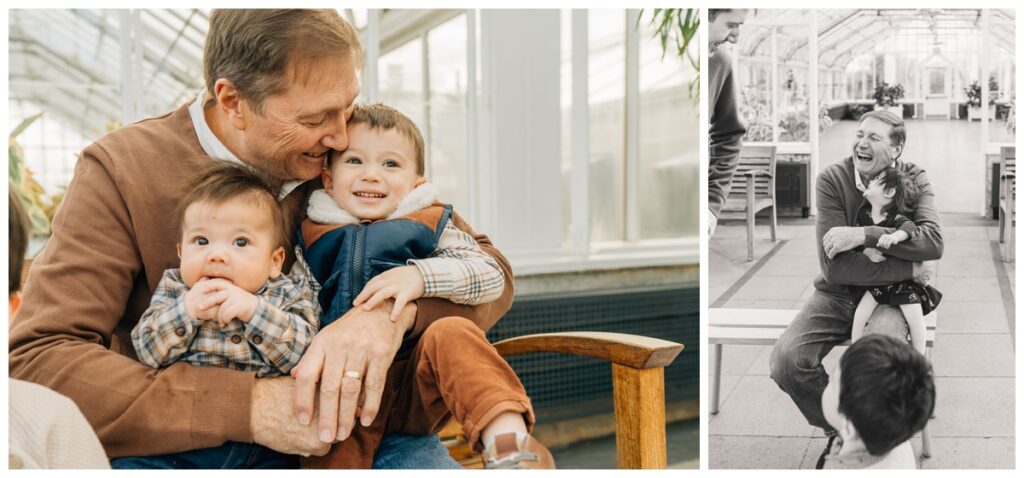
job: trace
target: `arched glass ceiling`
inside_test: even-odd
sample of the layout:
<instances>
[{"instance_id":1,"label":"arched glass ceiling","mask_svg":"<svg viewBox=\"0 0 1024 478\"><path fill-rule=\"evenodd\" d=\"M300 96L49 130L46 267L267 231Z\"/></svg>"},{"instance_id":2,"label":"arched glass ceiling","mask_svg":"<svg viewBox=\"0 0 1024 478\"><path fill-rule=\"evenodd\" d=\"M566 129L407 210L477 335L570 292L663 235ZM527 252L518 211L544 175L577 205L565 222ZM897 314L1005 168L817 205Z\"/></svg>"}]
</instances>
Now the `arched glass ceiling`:
<instances>
[{"instance_id":1,"label":"arched glass ceiling","mask_svg":"<svg viewBox=\"0 0 1024 478\"><path fill-rule=\"evenodd\" d=\"M121 121L125 116L134 119L169 111L203 88L202 51L209 24L209 9L137 10L49 9L45 10L14 9L9 11L9 97L11 102L30 102L54 119L78 131L85 137L94 138L105 133L109 124ZM127 71L137 91L134 115L125 113L126 90L123 79ZM342 10L342 14L358 28L366 25L366 11ZM135 57L122 54L122 44L133 44L141 54Z\"/></svg>"},{"instance_id":2,"label":"arched glass ceiling","mask_svg":"<svg viewBox=\"0 0 1024 478\"><path fill-rule=\"evenodd\" d=\"M843 69L860 54L870 51L879 44L895 36L904 38L917 37L917 41L929 41L941 50L947 39L973 33L980 36L982 21L980 10L906 9L854 9L850 10L758 10L743 28L738 48L741 55L749 57L769 56L771 49L770 39L771 27L778 26L781 34L776 37L776 47L781 62L798 61L807 62L807 48L806 26L810 25L810 15L818 15L819 66ZM1014 48L1014 12L1010 10L991 10L989 30L994 50L1013 53Z\"/></svg>"}]
</instances>

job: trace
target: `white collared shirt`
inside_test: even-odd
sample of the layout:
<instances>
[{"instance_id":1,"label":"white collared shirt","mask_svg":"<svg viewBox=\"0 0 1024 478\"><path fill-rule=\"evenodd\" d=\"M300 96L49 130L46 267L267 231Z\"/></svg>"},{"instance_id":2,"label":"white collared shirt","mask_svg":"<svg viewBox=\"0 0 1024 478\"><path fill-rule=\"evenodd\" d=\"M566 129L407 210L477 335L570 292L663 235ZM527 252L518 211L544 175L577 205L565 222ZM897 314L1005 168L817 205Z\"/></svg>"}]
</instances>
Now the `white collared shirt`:
<instances>
[{"instance_id":1,"label":"white collared shirt","mask_svg":"<svg viewBox=\"0 0 1024 478\"><path fill-rule=\"evenodd\" d=\"M199 92L196 99L189 108L190 115L201 146L207 155L214 158L231 161L241 164L246 164L237 158L220 140L212 131L206 121L203 106L204 106L205 90ZM292 191L305 181L294 180L284 182L278 199L283 200Z\"/></svg>"}]
</instances>

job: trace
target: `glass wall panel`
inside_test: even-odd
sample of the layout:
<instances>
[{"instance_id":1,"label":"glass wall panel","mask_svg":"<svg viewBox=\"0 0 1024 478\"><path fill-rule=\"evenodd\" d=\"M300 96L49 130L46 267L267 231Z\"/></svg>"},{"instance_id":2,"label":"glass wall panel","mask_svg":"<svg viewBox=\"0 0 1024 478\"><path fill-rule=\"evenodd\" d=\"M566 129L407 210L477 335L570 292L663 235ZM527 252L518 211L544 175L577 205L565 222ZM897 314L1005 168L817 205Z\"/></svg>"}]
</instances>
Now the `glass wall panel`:
<instances>
[{"instance_id":1,"label":"glass wall panel","mask_svg":"<svg viewBox=\"0 0 1024 478\"><path fill-rule=\"evenodd\" d=\"M428 141L428 165L429 178L441 191L443 200L452 204L465 216L473 206L468 199L468 176L466 127L467 121L466 87L468 79L466 15L462 14L428 31L428 41L430 137Z\"/></svg>"},{"instance_id":2,"label":"glass wall panel","mask_svg":"<svg viewBox=\"0 0 1024 478\"><path fill-rule=\"evenodd\" d=\"M624 199L625 101L625 37L626 19L624 10L589 10L588 15L589 57L589 129L590 133L589 196L591 240L595 242L624 240Z\"/></svg>"},{"instance_id":3,"label":"glass wall panel","mask_svg":"<svg viewBox=\"0 0 1024 478\"><path fill-rule=\"evenodd\" d=\"M688 84L698 76L689 61L674 54L671 50L662 57L660 42L653 36L653 29L648 22L641 21L639 60L639 150L638 207L640 234L642 239L655 238L679 237L695 233L699 227L699 176L692 173L698 169L698 129L686 125L695 125L698 120L698 102L689 95Z\"/></svg>"}]
</instances>

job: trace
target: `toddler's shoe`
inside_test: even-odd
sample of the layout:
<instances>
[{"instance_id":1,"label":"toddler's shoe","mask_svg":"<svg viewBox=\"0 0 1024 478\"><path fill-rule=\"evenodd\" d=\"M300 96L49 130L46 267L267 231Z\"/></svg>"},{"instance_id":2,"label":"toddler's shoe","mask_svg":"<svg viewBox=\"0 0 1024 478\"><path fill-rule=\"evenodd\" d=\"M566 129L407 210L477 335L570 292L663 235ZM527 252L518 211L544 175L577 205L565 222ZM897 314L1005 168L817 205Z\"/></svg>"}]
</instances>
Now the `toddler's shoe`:
<instances>
[{"instance_id":1,"label":"toddler's shoe","mask_svg":"<svg viewBox=\"0 0 1024 478\"><path fill-rule=\"evenodd\" d=\"M529 435L524 436L522 440L518 440L515 432L495 436L493 442L483 451L483 458L486 469L554 469L555 465L552 455L546 447Z\"/></svg>"}]
</instances>

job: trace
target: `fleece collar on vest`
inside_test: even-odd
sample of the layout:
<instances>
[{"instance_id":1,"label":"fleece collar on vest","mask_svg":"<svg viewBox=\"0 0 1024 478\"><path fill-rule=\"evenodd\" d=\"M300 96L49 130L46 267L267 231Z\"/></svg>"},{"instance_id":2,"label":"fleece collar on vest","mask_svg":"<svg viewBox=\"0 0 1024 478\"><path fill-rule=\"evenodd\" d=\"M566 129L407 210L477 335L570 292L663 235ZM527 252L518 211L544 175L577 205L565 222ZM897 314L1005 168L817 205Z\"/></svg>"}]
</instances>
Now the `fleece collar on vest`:
<instances>
[{"instance_id":1,"label":"fleece collar on vest","mask_svg":"<svg viewBox=\"0 0 1024 478\"><path fill-rule=\"evenodd\" d=\"M362 221L338 206L334 199L329 196L324 189L318 189L310 196L307 214L310 219L320 224L344 225L358 223ZM411 191L398 205L395 211L388 215L386 219L392 219L404 216L429 206L435 202L439 194L438 188L429 183L423 183Z\"/></svg>"}]
</instances>

